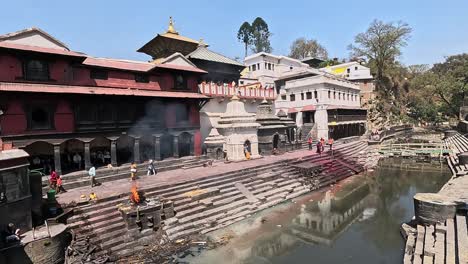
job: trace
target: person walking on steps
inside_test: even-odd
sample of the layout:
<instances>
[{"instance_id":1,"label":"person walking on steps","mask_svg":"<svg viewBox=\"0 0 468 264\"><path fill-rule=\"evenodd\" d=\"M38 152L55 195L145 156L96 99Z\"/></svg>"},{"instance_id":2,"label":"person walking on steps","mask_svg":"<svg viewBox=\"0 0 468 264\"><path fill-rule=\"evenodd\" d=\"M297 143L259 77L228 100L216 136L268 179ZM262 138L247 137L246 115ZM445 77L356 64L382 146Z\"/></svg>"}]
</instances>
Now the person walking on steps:
<instances>
[{"instance_id":1,"label":"person walking on steps","mask_svg":"<svg viewBox=\"0 0 468 264\"><path fill-rule=\"evenodd\" d=\"M149 163L147 169L147 175L156 175L156 171L154 163L155 162L151 159L150 158Z\"/></svg>"},{"instance_id":2,"label":"person walking on steps","mask_svg":"<svg viewBox=\"0 0 468 264\"><path fill-rule=\"evenodd\" d=\"M131 166L130 167L131 176L131 180L136 180L137 168L137 166L135 162L132 162Z\"/></svg>"},{"instance_id":3,"label":"person walking on steps","mask_svg":"<svg viewBox=\"0 0 468 264\"><path fill-rule=\"evenodd\" d=\"M320 140L322 150L321 148L321 152L324 152L325 144L325 139L322 137Z\"/></svg>"},{"instance_id":4,"label":"person walking on steps","mask_svg":"<svg viewBox=\"0 0 468 264\"><path fill-rule=\"evenodd\" d=\"M321 141L318 141L316 145L316 152L321 155L323 146L322 145Z\"/></svg>"},{"instance_id":5,"label":"person walking on steps","mask_svg":"<svg viewBox=\"0 0 468 264\"><path fill-rule=\"evenodd\" d=\"M312 137L308 137L308 142L307 140L309 150L312 150L312 144L313 140L312 142Z\"/></svg>"},{"instance_id":6,"label":"person walking on steps","mask_svg":"<svg viewBox=\"0 0 468 264\"><path fill-rule=\"evenodd\" d=\"M329 150L332 151L333 144L334 142L333 138L330 137L328 140Z\"/></svg>"},{"instance_id":7,"label":"person walking on steps","mask_svg":"<svg viewBox=\"0 0 468 264\"><path fill-rule=\"evenodd\" d=\"M89 169L88 174L90 178L91 187L93 187L97 185L96 182L95 178L96 174L96 170L94 166L93 166Z\"/></svg>"},{"instance_id":8,"label":"person walking on steps","mask_svg":"<svg viewBox=\"0 0 468 264\"><path fill-rule=\"evenodd\" d=\"M64 188L62 184L63 184L62 179L60 175L57 176L56 192L57 194L61 192L67 192Z\"/></svg>"}]
</instances>

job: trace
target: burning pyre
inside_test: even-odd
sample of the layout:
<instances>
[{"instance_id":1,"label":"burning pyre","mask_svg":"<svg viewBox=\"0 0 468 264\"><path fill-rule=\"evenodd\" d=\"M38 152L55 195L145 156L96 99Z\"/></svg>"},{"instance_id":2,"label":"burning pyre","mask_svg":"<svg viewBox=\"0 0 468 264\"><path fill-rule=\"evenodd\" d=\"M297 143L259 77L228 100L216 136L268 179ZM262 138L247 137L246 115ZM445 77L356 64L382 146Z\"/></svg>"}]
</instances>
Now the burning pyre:
<instances>
[{"instance_id":1,"label":"burning pyre","mask_svg":"<svg viewBox=\"0 0 468 264\"><path fill-rule=\"evenodd\" d=\"M138 189L136 185L133 185L131 189L131 193L130 198L131 202L135 204L139 204L141 201L141 197L138 191Z\"/></svg>"}]
</instances>

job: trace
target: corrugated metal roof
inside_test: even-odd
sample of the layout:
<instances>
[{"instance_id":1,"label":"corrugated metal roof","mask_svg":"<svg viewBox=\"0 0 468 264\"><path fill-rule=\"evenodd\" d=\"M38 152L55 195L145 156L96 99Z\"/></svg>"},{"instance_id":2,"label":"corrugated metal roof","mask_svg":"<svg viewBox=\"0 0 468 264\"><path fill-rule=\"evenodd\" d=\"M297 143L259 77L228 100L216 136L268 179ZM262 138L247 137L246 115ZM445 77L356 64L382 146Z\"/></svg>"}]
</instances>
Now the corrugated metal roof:
<instances>
[{"instance_id":1,"label":"corrugated metal roof","mask_svg":"<svg viewBox=\"0 0 468 264\"><path fill-rule=\"evenodd\" d=\"M113 95L136 96L153 97L176 98L207 99L207 96L194 92L178 92L154 90L134 89L125 88L80 86L64 85L34 84L26 83L0 83L0 91L19 92L51 93L80 94L105 95Z\"/></svg>"},{"instance_id":2,"label":"corrugated metal roof","mask_svg":"<svg viewBox=\"0 0 468 264\"><path fill-rule=\"evenodd\" d=\"M218 53L214 52L210 50L204 46L199 46L196 50L187 55L187 58L191 58L196 59L211 61L222 63L230 64L238 66L244 67L244 65L232 59Z\"/></svg>"}]
</instances>

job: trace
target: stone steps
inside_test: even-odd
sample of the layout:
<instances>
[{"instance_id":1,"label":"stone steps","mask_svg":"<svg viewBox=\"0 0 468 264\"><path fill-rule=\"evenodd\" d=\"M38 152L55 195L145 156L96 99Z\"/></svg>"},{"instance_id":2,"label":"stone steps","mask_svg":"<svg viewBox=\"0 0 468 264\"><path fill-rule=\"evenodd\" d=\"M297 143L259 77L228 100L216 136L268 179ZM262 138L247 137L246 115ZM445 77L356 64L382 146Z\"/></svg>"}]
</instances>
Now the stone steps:
<instances>
[{"instance_id":1,"label":"stone steps","mask_svg":"<svg viewBox=\"0 0 468 264\"><path fill-rule=\"evenodd\" d=\"M176 184L161 186L150 186L143 189L146 193L146 197L162 196L174 202L177 215L169 220L165 228L172 239L207 230L213 230L236 222L255 212L309 192L309 188L298 182L300 175L287 165L307 161L323 161L331 158L327 154L321 156L304 157L301 161L293 160L275 164L269 164L246 170L242 170ZM116 209L116 205L122 202L128 201L128 194L101 199L97 204L83 205L77 209L77 215L71 218L70 226L83 234L89 234L92 240L100 244L103 252L112 252L120 256L129 253L128 248L133 248L138 245L137 241L127 242L125 224ZM198 201L193 201L182 194L198 187L203 189L210 188L218 188L220 192L211 197L205 198ZM238 181L256 196L264 197L264 202L260 204L254 204L241 193L235 186ZM348 144L340 148L341 152L336 157L352 154L358 149L366 148L365 144L357 142ZM266 171L272 171L272 175L264 177ZM215 227L210 227L211 222L216 223Z\"/></svg>"}]
</instances>

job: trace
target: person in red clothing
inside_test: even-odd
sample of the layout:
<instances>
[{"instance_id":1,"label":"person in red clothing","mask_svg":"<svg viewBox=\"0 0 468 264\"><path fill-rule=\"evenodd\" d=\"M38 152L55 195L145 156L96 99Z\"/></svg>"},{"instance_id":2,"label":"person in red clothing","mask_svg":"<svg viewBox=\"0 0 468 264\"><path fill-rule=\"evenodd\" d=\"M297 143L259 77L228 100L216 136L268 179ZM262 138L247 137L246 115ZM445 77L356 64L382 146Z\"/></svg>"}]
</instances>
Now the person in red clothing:
<instances>
[{"instance_id":1,"label":"person in red clothing","mask_svg":"<svg viewBox=\"0 0 468 264\"><path fill-rule=\"evenodd\" d=\"M312 142L312 137L309 137L307 142L308 142L309 151L310 150L312 150L312 144L313 140Z\"/></svg>"},{"instance_id":2,"label":"person in red clothing","mask_svg":"<svg viewBox=\"0 0 468 264\"><path fill-rule=\"evenodd\" d=\"M67 192L64 188L62 184L62 178L59 176L57 176L56 188L56 192L57 194L61 192Z\"/></svg>"},{"instance_id":3,"label":"person in red clothing","mask_svg":"<svg viewBox=\"0 0 468 264\"><path fill-rule=\"evenodd\" d=\"M50 184L50 188L55 189L57 184L57 173L53 170L50 175L49 184Z\"/></svg>"},{"instance_id":4,"label":"person in red clothing","mask_svg":"<svg viewBox=\"0 0 468 264\"><path fill-rule=\"evenodd\" d=\"M316 145L316 152L320 154L321 156L323 146L322 145L321 141L318 141Z\"/></svg>"}]
</instances>

